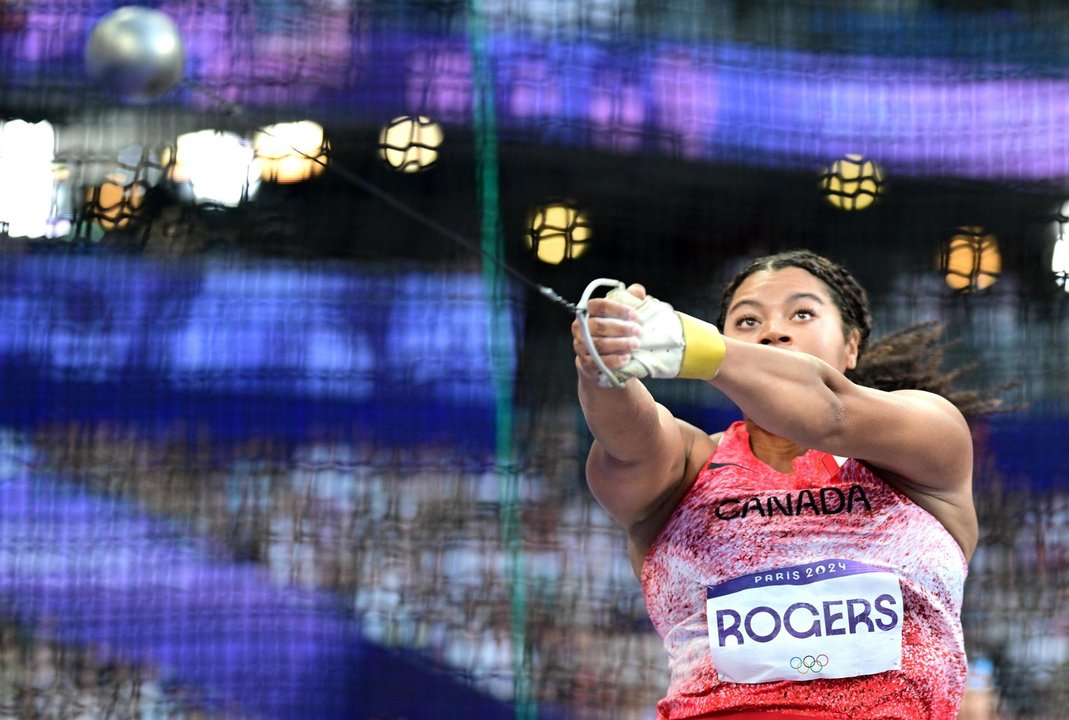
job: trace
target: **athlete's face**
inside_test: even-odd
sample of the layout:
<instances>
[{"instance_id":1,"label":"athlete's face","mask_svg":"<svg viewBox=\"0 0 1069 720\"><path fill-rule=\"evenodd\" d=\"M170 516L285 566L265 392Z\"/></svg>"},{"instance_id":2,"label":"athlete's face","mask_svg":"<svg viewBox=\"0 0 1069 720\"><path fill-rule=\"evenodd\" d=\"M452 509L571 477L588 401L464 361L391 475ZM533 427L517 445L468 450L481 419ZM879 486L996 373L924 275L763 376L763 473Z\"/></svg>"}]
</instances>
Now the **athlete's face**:
<instances>
[{"instance_id":1,"label":"athlete's face","mask_svg":"<svg viewBox=\"0 0 1069 720\"><path fill-rule=\"evenodd\" d=\"M824 360L842 372L856 366L859 335L855 329L844 335L841 312L822 281L802 268L789 267L778 270L755 272L742 282L731 299L725 321L724 334L734 339L808 353Z\"/></svg>"}]
</instances>

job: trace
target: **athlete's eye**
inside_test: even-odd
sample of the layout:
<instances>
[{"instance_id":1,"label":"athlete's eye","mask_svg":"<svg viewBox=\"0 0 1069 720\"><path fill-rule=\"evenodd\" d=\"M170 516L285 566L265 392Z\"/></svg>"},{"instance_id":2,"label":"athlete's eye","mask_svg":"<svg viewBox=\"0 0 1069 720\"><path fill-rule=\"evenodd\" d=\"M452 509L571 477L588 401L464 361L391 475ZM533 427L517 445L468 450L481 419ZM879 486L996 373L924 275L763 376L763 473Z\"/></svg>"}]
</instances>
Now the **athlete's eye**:
<instances>
[{"instance_id":1,"label":"athlete's eye","mask_svg":"<svg viewBox=\"0 0 1069 720\"><path fill-rule=\"evenodd\" d=\"M751 329L757 326L758 322L757 318L751 315L745 315L736 319L734 324L737 329Z\"/></svg>"},{"instance_id":2,"label":"athlete's eye","mask_svg":"<svg viewBox=\"0 0 1069 720\"><path fill-rule=\"evenodd\" d=\"M795 311L794 315L798 318L804 320L812 319L816 314L814 310L807 308L800 308Z\"/></svg>"}]
</instances>

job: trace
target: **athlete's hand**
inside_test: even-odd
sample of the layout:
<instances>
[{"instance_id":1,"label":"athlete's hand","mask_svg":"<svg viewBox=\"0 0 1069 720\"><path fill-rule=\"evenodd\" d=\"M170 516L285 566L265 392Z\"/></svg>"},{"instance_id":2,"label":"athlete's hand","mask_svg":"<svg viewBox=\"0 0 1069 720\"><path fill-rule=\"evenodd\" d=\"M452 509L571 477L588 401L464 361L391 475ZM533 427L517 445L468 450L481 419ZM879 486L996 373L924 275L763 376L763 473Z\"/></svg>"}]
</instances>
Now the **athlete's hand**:
<instances>
[{"instance_id":1,"label":"athlete's hand","mask_svg":"<svg viewBox=\"0 0 1069 720\"><path fill-rule=\"evenodd\" d=\"M640 338L643 329L636 309L629 304L606 298L590 298L587 315L588 325L595 348L608 369L615 371L622 369L631 359L632 353L640 347ZM586 345L578 318L571 325L576 367L580 375L591 380L597 380L600 372ZM631 284L626 291L636 298L635 304L646 297L645 288L639 284Z\"/></svg>"},{"instance_id":2,"label":"athlete's hand","mask_svg":"<svg viewBox=\"0 0 1069 720\"><path fill-rule=\"evenodd\" d=\"M683 378L709 380L716 376L725 353L725 343L715 326L674 310L671 305L647 294L641 285L633 285L626 289L615 288L601 301L591 299L588 304L588 315L591 340L605 367L599 369L586 344L579 318L573 325L573 341L580 373L595 377L602 386L618 386L632 378Z\"/></svg>"}]
</instances>

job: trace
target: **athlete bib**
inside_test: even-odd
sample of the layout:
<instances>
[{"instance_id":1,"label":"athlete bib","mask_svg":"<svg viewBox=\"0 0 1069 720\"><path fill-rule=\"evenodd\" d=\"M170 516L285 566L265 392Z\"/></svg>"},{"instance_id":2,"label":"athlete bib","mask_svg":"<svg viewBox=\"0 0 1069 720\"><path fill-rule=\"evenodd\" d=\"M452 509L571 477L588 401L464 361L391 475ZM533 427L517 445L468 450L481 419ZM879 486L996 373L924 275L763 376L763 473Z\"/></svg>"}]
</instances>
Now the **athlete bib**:
<instances>
[{"instance_id":1,"label":"athlete bib","mask_svg":"<svg viewBox=\"0 0 1069 720\"><path fill-rule=\"evenodd\" d=\"M832 559L742 576L707 588L707 621L711 654L722 681L741 683L852 677L901 669L903 603L898 576L885 569L850 560Z\"/></svg>"}]
</instances>

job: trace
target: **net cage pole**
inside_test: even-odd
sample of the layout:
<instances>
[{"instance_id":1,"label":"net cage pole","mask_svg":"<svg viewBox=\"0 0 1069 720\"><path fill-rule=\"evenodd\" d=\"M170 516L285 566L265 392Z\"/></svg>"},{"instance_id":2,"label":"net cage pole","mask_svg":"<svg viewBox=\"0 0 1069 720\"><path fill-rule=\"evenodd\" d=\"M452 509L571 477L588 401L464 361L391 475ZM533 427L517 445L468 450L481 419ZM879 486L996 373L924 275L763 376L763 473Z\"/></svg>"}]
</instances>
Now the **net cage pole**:
<instances>
[{"instance_id":1,"label":"net cage pole","mask_svg":"<svg viewBox=\"0 0 1069 720\"><path fill-rule=\"evenodd\" d=\"M472 58L472 91L476 186L480 216L480 235L483 258L482 273L487 294L489 359L493 383L495 438L495 465L500 503L500 524L502 548L506 559L506 574L510 597L510 645L512 654L513 700L516 720L534 720L537 713L533 699L526 645L526 593L518 468L513 439L513 393L510 360L515 354L504 265L504 248L500 208L499 167L491 58L483 22L484 10L481 0L471 0L468 6L468 41Z\"/></svg>"}]
</instances>

